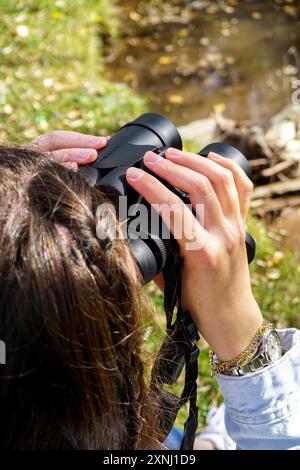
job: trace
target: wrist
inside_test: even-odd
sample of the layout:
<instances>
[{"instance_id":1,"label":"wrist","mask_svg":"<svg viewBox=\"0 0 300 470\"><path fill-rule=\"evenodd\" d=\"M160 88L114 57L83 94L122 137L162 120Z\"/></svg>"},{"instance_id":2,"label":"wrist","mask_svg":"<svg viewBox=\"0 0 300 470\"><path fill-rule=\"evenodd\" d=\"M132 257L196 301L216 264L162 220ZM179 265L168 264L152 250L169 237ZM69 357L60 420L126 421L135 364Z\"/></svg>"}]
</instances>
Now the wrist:
<instances>
[{"instance_id":1,"label":"wrist","mask_svg":"<svg viewBox=\"0 0 300 470\"><path fill-rule=\"evenodd\" d=\"M230 361L236 357L247 348L257 331L263 323L263 318L259 308L254 298L253 298L241 305L231 306L227 311L223 310L221 315L215 315L211 323L205 332L201 332L220 361Z\"/></svg>"},{"instance_id":2,"label":"wrist","mask_svg":"<svg viewBox=\"0 0 300 470\"><path fill-rule=\"evenodd\" d=\"M211 351L210 360L211 368L213 373L220 373L232 376L242 376L259 370L277 361L282 356L283 351L279 335L278 334L271 323L266 320L264 320L246 349L240 354L232 360L228 361L219 361L218 357Z\"/></svg>"}]
</instances>

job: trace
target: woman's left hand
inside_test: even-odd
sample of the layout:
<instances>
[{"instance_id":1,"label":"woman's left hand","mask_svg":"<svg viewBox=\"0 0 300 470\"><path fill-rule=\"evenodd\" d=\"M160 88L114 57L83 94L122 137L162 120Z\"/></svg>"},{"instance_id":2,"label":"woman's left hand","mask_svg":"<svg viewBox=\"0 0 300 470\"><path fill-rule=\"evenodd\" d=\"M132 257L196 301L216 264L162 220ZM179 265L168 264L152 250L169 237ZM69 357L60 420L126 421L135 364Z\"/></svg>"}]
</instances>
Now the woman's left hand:
<instances>
[{"instance_id":1,"label":"woman's left hand","mask_svg":"<svg viewBox=\"0 0 300 470\"><path fill-rule=\"evenodd\" d=\"M24 147L46 154L73 171L77 171L79 165L83 165L91 163L96 159L99 150L106 146L108 138L84 134L72 131L53 131L40 136L35 139Z\"/></svg>"}]
</instances>

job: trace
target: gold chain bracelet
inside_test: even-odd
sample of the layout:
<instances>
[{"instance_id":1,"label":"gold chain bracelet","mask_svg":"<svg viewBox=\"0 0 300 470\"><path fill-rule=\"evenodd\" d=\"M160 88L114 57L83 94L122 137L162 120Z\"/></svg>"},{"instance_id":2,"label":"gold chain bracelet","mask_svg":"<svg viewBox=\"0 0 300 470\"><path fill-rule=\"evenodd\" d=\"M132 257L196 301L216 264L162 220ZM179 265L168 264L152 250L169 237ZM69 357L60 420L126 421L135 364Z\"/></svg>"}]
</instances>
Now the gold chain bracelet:
<instances>
[{"instance_id":1,"label":"gold chain bracelet","mask_svg":"<svg viewBox=\"0 0 300 470\"><path fill-rule=\"evenodd\" d=\"M229 361L223 362L218 361L212 350L210 353L210 364L212 373L226 373L234 368L243 366L249 362L257 351L257 347L263 336L263 335L268 329L273 328L272 324L265 319L262 324L257 331L255 335L251 341L248 347L237 356L233 359Z\"/></svg>"}]
</instances>

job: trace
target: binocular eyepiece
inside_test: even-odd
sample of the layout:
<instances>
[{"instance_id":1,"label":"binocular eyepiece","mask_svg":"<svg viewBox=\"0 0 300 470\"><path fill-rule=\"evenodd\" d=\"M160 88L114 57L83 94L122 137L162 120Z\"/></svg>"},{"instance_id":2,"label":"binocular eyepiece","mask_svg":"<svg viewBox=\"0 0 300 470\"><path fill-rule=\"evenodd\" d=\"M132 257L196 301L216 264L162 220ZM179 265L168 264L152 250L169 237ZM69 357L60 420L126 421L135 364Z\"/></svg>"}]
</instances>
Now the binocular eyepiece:
<instances>
[{"instance_id":1,"label":"binocular eyepiece","mask_svg":"<svg viewBox=\"0 0 300 470\"><path fill-rule=\"evenodd\" d=\"M172 236L164 236L167 232L162 221L158 229L148 222L153 215L153 209L128 184L126 180L126 172L129 167L135 166L151 173L143 164L143 157L146 151L153 151L163 156L168 146L182 150L182 141L179 133L175 125L163 116L152 113L146 113L123 126L117 133L113 135L104 149L99 151L96 161L87 166L81 167L80 173L87 178L91 185L98 186L108 193L127 197L127 202L132 209L129 217L134 220L142 203L147 209L147 214L145 222L141 228L139 237L132 236L129 231L128 236L131 249L140 269L145 283L150 281L164 269L169 260L178 250L178 244ZM246 159L242 153L231 145L220 143L211 143L199 152L199 158L206 157L211 152L217 153L236 162L244 171L251 178L251 169ZM253 260L255 253L255 243L251 235L246 234L246 245L249 264ZM163 181L165 185L179 196L186 204L190 203L187 195Z\"/></svg>"}]
</instances>

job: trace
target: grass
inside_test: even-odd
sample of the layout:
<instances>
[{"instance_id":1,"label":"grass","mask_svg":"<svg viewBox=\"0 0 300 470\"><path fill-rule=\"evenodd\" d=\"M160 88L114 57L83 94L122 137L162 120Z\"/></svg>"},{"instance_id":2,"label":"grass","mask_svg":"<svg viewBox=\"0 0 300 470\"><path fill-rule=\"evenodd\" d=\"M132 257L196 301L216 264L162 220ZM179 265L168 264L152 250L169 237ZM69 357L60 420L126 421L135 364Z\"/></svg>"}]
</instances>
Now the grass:
<instances>
[{"instance_id":1,"label":"grass","mask_svg":"<svg viewBox=\"0 0 300 470\"><path fill-rule=\"evenodd\" d=\"M110 83L105 77L105 68L103 64L103 45L107 35L116 35L118 26L114 12L114 2L110 0L18 0L0 1L1 28L0 43L0 141L23 142L49 130L62 128L97 134L108 134L147 108L147 100L135 94L126 85ZM274 234L256 219L249 219L249 230L257 240L257 257L251 268L254 293L266 317L280 326L300 326L299 312L300 300L297 283L299 269L296 257L289 253L282 253L279 248L278 234ZM215 381L211 378L208 362L208 347L202 342L199 364L201 373L199 383L200 428L204 425L208 406L221 402L221 396ZM146 321L146 334L145 343L148 357L152 360L164 336L163 299L157 289L151 284L148 288L156 311L155 315ZM182 426L186 415L181 412L177 423ZM192 142L184 142L187 149L197 150ZM178 394L183 380L175 387Z\"/></svg>"},{"instance_id":2,"label":"grass","mask_svg":"<svg viewBox=\"0 0 300 470\"><path fill-rule=\"evenodd\" d=\"M99 134L110 133L145 109L146 100L132 92L126 85L110 83L105 77L103 62L103 45L107 35L117 35L116 21L113 6L114 0L56 0L1 0L0 5L1 26L0 45L0 141L23 142L49 130L61 128Z\"/></svg>"}]
</instances>

